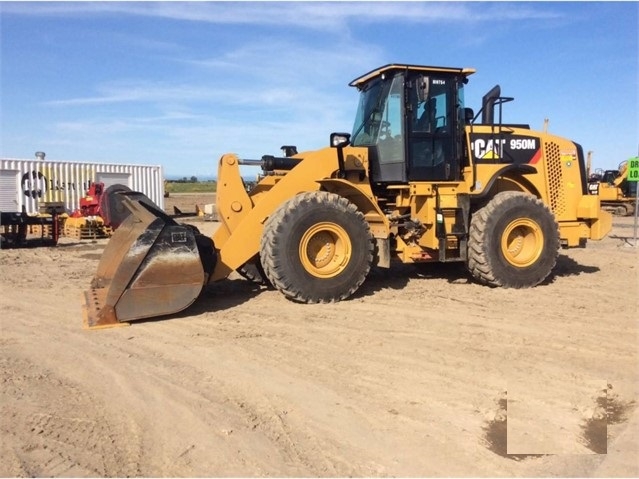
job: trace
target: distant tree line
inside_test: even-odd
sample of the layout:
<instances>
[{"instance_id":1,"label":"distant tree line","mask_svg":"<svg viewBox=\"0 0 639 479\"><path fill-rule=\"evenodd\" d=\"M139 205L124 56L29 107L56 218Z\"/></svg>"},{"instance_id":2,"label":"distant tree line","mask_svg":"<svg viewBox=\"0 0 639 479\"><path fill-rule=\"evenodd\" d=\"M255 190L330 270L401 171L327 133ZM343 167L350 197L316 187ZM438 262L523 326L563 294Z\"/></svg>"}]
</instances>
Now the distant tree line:
<instances>
[{"instance_id":1,"label":"distant tree line","mask_svg":"<svg viewBox=\"0 0 639 479\"><path fill-rule=\"evenodd\" d=\"M190 178L184 177L180 179L166 179L167 182L172 183L198 183L198 178L195 176L191 176Z\"/></svg>"}]
</instances>

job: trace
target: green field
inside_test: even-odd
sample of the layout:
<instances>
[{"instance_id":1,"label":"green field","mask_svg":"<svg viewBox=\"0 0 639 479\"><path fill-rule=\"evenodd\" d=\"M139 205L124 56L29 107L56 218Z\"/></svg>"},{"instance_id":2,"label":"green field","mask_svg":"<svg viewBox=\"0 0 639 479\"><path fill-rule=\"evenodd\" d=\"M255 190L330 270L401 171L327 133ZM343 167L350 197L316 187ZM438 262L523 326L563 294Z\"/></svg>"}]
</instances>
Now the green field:
<instances>
[{"instance_id":1,"label":"green field","mask_svg":"<svg viewBox=\"0 0 639 479\"><path fill-rule=\"evenodd\" d=\"M212 193L216 192L217 182L215 181L191 182L185 182L167 181L165 184L165 192L170 193Z\"/></svg>"}]
</instances>

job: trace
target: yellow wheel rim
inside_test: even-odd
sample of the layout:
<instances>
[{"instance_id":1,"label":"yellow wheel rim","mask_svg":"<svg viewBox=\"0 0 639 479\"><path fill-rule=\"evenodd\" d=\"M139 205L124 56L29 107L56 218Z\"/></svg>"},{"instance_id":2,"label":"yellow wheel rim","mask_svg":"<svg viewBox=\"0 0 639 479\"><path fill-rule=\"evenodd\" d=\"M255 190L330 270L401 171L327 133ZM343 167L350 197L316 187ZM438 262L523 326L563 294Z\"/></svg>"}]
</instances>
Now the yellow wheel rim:
<instances>
[{"instance_id":1,"label":"yellow wheel rim","mask_svg":"<svg viewBox=\"0 0 639 479\"><path fill-rule=\"evenodd\" d=\"M322 222L314 225L305 232L300 241L299 254L304 269L313 276L320 278L330 278L338 275L346 268L351 257L352 247L349 236L341 226L330 222Z\"/></svg>"},{"instance_id":2,"label":"yellow wheel rim","mask_svg":"<svg viewBox=\"0 0 639 479\"><path fill-rule=\"evenodd\" d=\"M520 218L511 222L504 231L501 241L501 249L504 257L513 266L522 268L527 267L535 263L540 256L543 250L543 234L538 224L530 219L524 218Z\"/></svg>"}]
</instances>

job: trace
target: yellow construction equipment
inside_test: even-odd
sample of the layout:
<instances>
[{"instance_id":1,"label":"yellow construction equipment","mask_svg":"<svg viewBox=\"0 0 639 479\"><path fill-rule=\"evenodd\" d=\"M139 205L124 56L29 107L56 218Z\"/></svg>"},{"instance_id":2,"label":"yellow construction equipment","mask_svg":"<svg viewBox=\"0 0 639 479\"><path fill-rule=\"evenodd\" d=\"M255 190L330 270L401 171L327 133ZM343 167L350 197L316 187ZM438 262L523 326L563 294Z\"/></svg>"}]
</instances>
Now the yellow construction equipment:
<instances>
[{"instance_id":1,"label":"yellow construction equipment","mask_svg":"<svg viewBox=\"0 0 639 479\"><path fill-rule=\"evenodd\" d=\"M352 133L331 133L329 148L299 152L295 146L285 146L283 156L264 156L258 160L242 159L235 154L225 154L219 159L216 209L220 227L210 239L191 226L179 224L137 193L116 193L131 213L109 241L89 290L85 294L85 323L89 328L108 327L139 319L175 313L191 305L207 283L222 280L235 270L254 280L268 282L291 300L306 303L324 303L347 299L361 286L372 266L387 268L395 261L410 263L459 261L466 265L471 275L481 284L511 288L533 287L546 279L555 266L559 248L584 247L588 239L599 240L611 229L611 216L600 208L599 196L588 194L585 158L580 144L545 132L533 131L528 125L502 122L502 105L514 99L501 96L499 85L484 95L480 112L464 107L464 89L474 69L390 64L372 71L350 82L361 93ZM240 173L240 165L258 165L263 170L256 184L248 191Z\"/></svg>"},{"instance_id":2,"label":"yellow construction equipment","mask_svg":"<svg viewBox=\"0 0 639 479\"><path fill-rule=\"evenodd\" d=\"M633 216L635 208L637 182L628 182L628 167L627 160L620 163L616 170L596 170L589 178L589 192L594 195L598 195L603 209L619 216Z\"/></svg>"}]
</instances>

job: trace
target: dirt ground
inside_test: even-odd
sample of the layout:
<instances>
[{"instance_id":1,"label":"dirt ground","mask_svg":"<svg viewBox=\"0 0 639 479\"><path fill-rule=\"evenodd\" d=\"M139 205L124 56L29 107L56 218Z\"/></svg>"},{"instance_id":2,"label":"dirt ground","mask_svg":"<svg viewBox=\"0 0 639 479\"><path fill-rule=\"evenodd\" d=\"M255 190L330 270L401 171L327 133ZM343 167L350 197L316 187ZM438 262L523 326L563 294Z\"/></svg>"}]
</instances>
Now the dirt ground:
<instances>
[{"instance_id":1,"label":"dirt ground","mask_svg":"<svg viewBox=\"0 0 639 479\"><path fill-rule=\"evenodd\" d=\"M396 266L389 271L374 271L352 299L331 305L305 305L289 302L279 292L259 287L234 274L228 279L207 287L191 308L170 318L135 322L132 326L96 331L82 330L82 291L87 289L107 240L81 241L63 237L58 246L0 251L1 370L0 407L0 476L245 476L490 476L637 477L639 365L638 356L638 248L632 247L633 218L615 218L613 230L605 240L562 252L552 277L537 288L522 290L492 289L472 283L461 265ZM184 213L214 201L212 197L183 196L166 199L167 212L176 203ZM188 218L208 234L217 223Z\"/></svg>"}]
</instances>

